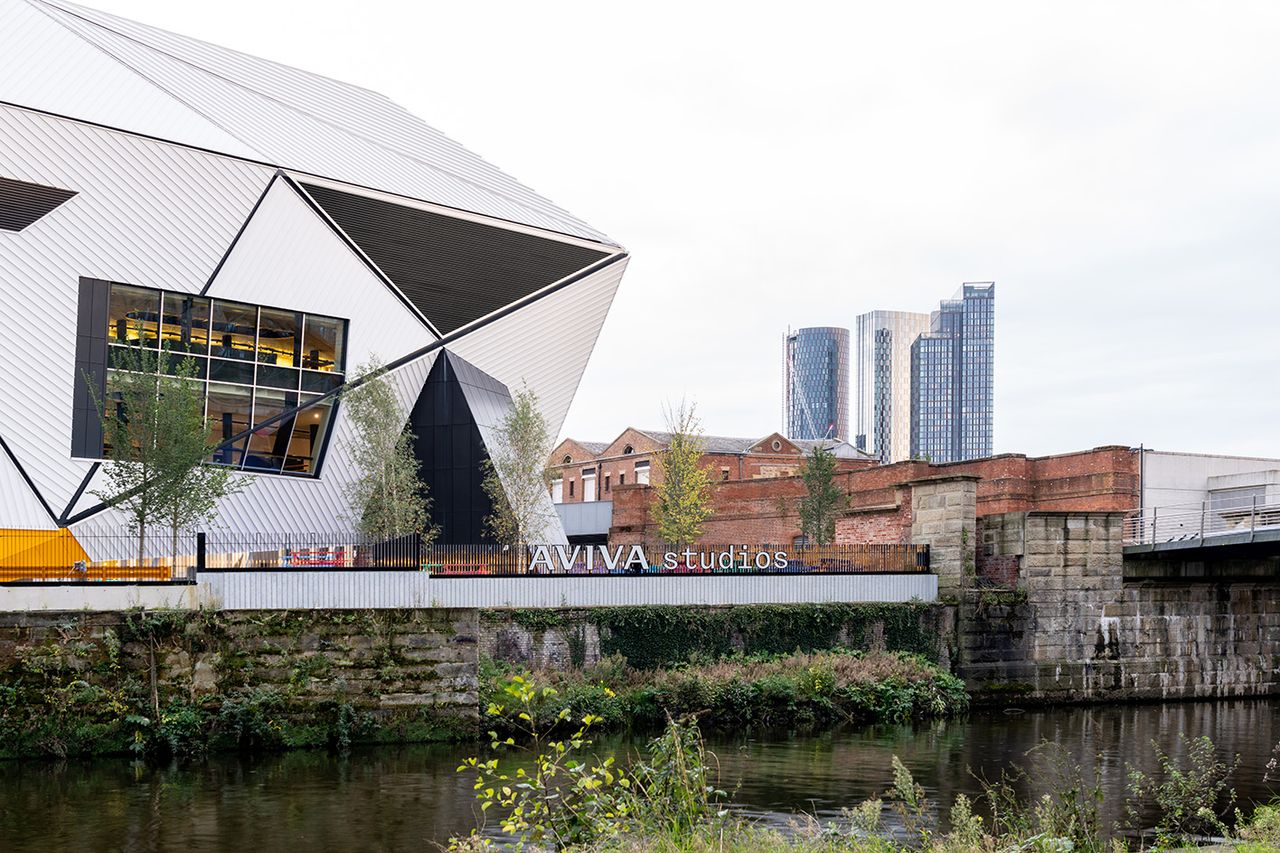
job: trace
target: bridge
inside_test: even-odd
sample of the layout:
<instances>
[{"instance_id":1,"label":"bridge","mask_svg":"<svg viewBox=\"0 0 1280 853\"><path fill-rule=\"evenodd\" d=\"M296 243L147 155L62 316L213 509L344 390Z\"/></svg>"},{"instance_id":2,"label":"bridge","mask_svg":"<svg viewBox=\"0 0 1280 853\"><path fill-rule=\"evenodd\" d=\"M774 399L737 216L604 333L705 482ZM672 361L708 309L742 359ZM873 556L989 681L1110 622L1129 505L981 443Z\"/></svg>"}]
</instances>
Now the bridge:
<instances>
[{"instance_id":1,"label":"bridge","mask_svg":"<svg viewBox=\"0 0 1280 853\"><path fill-rule=\"evenodd\" d=\"M1139 511L1125 520L1123 550L1126 579L1148 579L1171 578L1212 581L1235 578L1263 579L1280 577L1280 503L1252 496L1234 498L1228 497L1194 503L1153 507Z\"/></svg>"}]
</instances>

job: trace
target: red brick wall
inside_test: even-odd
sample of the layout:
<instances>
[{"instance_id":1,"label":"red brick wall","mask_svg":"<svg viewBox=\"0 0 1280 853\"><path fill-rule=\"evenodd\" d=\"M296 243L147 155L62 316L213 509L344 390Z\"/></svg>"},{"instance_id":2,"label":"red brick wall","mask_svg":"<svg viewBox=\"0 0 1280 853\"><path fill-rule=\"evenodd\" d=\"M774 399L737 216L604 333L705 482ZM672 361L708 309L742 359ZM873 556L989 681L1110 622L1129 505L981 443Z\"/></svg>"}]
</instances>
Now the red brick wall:
<instances>
[{"instance_id":1,"label":"red brick wall","mask_svg":"<svg viewBox=\"0 0 1280 853\"><path fill-rule=\"evenodd\" d=\"M897 507L882 510L854 511L839 519L836 526L836 543L841 544L884 544L907 543L911 542L911 525L912 521L910 489L900 489L899 494L899 503Z\"/></svg>"},{"instance_id":2,"label":"red brick wall","mask_svg":"<svg viewBox=\"0 0 1280 853\"><path fill-rule=\"evenodd\" d=\"M1136 508L1138 499L1138 459L1130 448L1112 446L1074 453L1034 458L1018 455L1005 455L974 461L937 465L921 462L907 462L846 470L836 478L849 495L852 510L837 525L837 541L881 543L910 541L911 481L946 474L963 473L977 475L978 516L1027 511L1115 511ZM714 517L706 526L705 543L787 544L800 533L796 504L804 489L799 477L768 479L747 479L715 484L713 497ZM613 490L615 542L641 542L648 531L649 489L629 487Z\"/></svg>"}]
</instances>

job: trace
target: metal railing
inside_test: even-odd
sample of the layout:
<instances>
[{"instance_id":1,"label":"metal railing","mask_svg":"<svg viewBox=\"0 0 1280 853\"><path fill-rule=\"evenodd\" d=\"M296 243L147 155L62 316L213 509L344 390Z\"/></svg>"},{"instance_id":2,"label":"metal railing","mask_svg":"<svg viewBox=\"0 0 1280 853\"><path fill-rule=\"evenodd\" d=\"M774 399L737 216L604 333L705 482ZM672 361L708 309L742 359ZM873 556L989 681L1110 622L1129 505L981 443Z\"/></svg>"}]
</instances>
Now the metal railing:
<instances>
[{"instance_id":1,"label":"metal railing","mask_svg":"<svg viewBox=\"0 0 1280 853\"><path fill-rule=\"evenodd\" d=\"M698 545L685 548L655 544L602 546L531 545L526 547L432 544L415 535L388 540L373 540L352 534L236 534L218 531L182 533L176 540L166 535L151 535L141 547L135 535L60 531L0 531L0 583L68 583L90 581L137 583L193 583L200 572L277 572L412 571L442 577L487 577L639 575L929 573L928 545L896 544L850 544L819 546L745 545Z\"/></svg>"},{"instance_id":2,"label":"metal railing","mask_svg":"<svg viewBox=\"0 0 1280 853\"><path fill-rule=\"evenodd\" d=\"M1151 544L1208 539L1235 534L1250 533L1265 529L1280 530L1280 503L1256 496L1251 496L1145 508L1125 519L1123 538L1126 545Z\"/></svg>"},{"instance_id":3,"label":"metal railing","mask_svg":"<svg viewBox=\"0 0 1280 853\"><path fill-rule=\"evenodd\" d=\"M428 544L410 536L388 542L367 542L358 539L316 535L232 537L210 534L202 566L210 570L274 570L413 569L444 577L574 575L639 575L838 573L926 573L930 570L928 545L896 544L853 544L824 546L736 545L700 545L683 548L654 545L575 546L530 545L523 548L492 545Z\"/></svg>"},{"instance_id":4,"label":"metal railing","mask_svg":"<svg viewBox=\"0 0 1280 853\"><path fill-rule=\"evenodd\" d=\"M65 530L0 530L0 584L101 582L112 583L194 583L198 559L195 534L182 533L175 543L172 537L156 535L145 540L140 547L138 537L127 534L82 534L75 536Z\"/></svg>"}]
</instances>

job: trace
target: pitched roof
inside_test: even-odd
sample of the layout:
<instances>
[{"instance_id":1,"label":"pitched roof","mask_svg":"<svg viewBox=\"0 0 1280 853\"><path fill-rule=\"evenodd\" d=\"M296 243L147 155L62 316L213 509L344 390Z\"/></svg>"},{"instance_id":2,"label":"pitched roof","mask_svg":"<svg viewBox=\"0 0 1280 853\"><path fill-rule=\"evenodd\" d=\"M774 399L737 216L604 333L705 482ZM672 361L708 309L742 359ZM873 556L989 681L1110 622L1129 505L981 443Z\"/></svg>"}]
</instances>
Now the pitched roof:
<instances>
[{"instance_id":1,"label":"pitched roof","mask_svg":"<svg viewBox=\"0 0 1280 853\"><path fill-rule=\"evenodd\" d=\"M700 437L706 453L746 453L768 436L760 436L749 438L704 435ZM860 458L869 456L845 441L786 439L806 453L820 445L825 447L839 458ZM664 447L669 446L673 434L667 432L644 430L638 430Z\"/></svg>"},{"instance_id":2,"label":"pitched roof","mask_svg":"<svg viewBox=\"0 0 1280 853\"><path fill-rule=\"evenodd\" d=\"M553 204L378 93L59 0L0 0L0 101L395 194L614 246L605 235Z\"/></svg>"}]
</instances>

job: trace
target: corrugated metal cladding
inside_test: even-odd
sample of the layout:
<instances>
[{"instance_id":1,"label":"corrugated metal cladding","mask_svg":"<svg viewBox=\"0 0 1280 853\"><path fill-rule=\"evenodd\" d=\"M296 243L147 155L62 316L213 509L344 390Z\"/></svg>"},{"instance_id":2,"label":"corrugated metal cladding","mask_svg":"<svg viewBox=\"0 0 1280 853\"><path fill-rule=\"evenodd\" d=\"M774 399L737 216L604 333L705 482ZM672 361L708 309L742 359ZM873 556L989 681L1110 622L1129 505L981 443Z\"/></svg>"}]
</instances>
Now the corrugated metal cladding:
<instances>
[{"instance_id":1,"label":"corrugated metal cladding","mask_svg":"<svg viewBox=\"0 0 1280 853\"><path fill-rule=\"evenodd\" d=\"M376 353L384 364L426 345L435 337L393 290L377 276L285 179L275 179L208 288L208 295L349 319L346 364L347 375L354 378L360 365Z\"/></svg>"},{"instance_id":2,"label":"corrugated metal cladding","mask_svg":"<svg viewBox=\"0 0 1280 853\"><path fill-rule=\"evenodd\" d=\"M525 383L536 393L550 432L559 433L628 261L623 259L484 327L465 335L449 348L510 388L519 388Z\"/></svg>"},{"instance_id":3,"label":"corrugated metal cladding","mask_svg":"<svg viewBox=\"0 0 1280 853\"><path fill-rule=\"evenodd\" d=\"M487 608L500 607L587 607L591 606L832 603L927 602L937 599L937 576L924 574L905 575L618 576L499 578L471 577L437 578L421 572L375 571L204 572L198 577L213 606L228 609L359 609L435 607Z\"/></svg>"},{"instance_id":4,"label":"corrugated metal cladding","mask_svg":"<svg viewBox=\"0 0 1280 853\"><path fill-rule=\"evenodd\" d=\"M21 231L52 211L76 194L75 192L11 179L0 176L0 230Z\"/></svg>"},{"instance_id":5,"label":"corrugated metal cladding","mask_svg":"<svg viewBox=\"0 0 1280 853\"><path fill-rule=\"evenodd\" d=\"M0 105L0 174L17 180L74 190L79 194L26 229L0 240L0 427L0 431L46 501L59 512L67 505L92 463L71 457L78 288L81 277L127 282L157 288L197 293L204 286L274 173L270 168Z\"/></svg>"},{"instance_id":6,"label":"corrugated metal cladding","mask_svg":"<svg viewBox=\"0 0 1280 853\"><path fill-rule=\"evenodd\" d=\"M34 78L80 76L93 88L92 74L106 61L117 66L105 72L116 79L112 97L95 100L76 97L55 84L21 86L26 105L333 178L606 243L606 237L374 92L56 0L30 0L44 21L34 21L23 0L0 0L7 17L20 20L27 32L24 39L58 43L58 50L29 56L23 73ZM7 39L0 28L0 54L24 49L21 38ZM149 114L134 109L138 101L166 101ZM78 44L63 44L69 36Z\"/></svg>"},{"instance_id":7,"label":"corrugated metal cladding","mask_svg":"<svg viewBox=\"0 0 1280 853\"><path fill-rule=\"evenodd\" d=\"M0 517L0 527L24 529L51 529L57 526L49 513L40 502L8 455L0 448L0 505L3 509L3 513Z\"/></svg>"},{"instance_id":8,"label":"corrugated metal cladding","mask_svg":"<svg viewBox=\"0 0 1280 853\"><path fill-rule=\"evenodd\" d=\"M444 335L574 273L606 256L605 252L474 222L314 184L303 184L306 191Z\"/></svg>"},{"instance_id":9,"label":"corrugated metal cladding","mask_svg":"<svg viewBox=\"0 0 1280 853\"><path fill-rule=\"evenodd\" d=\"M106 53L86 43L82 37L55 22L47 11L24 0L0 0L0 100L50 112L242 157L262 159L260 154L242 143Z\"/></svg>"}]
</instances>

